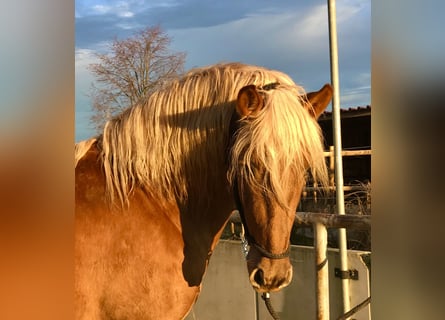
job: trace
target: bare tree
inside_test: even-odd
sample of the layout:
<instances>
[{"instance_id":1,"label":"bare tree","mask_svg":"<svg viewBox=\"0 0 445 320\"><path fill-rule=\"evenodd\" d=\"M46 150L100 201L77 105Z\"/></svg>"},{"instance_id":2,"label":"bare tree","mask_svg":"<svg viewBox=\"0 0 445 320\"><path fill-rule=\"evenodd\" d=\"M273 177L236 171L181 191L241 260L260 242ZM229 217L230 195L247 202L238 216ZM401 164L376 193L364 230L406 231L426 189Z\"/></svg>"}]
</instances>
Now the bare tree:
<instances>
[{"instance_id":1,"label":"bare tree","mask_svg":"<svg viewBox=\"0 0 445 320\"><path fill-rule=\"evenodd\" d=\"M172 52L168 49L172 39L158 26L147 28L136 33L130 38L123 40L114 39L109 48L109 54L96 54L99 62L88 66L96 77L97 85L92 85L92 105L94 113L91 119L97 130L101 130L107 120L117 113L142 101L153 92L159 89L162 85L183 73L186 54L182 52Z\"/></svg>"}]
</instances>

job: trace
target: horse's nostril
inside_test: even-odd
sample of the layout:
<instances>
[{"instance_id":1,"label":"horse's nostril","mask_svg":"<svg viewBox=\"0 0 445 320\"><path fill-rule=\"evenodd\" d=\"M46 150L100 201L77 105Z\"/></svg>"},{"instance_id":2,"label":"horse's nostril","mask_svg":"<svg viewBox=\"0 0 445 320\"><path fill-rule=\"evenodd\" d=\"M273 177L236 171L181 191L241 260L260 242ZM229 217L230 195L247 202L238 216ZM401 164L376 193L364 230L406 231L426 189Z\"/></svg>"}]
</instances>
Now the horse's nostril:
<instances>
[{"instance_id":1,"label":"horse's nostril","mask_svg":"<svg viewBox=\"0 0 445 320\"><path fill-rule=\"evenodd\" d=\"M259 269L257 269L254 275L254 280L259 286L263 286L264 284L264 274L263 270Z\"/></svg>"}]
</instances>

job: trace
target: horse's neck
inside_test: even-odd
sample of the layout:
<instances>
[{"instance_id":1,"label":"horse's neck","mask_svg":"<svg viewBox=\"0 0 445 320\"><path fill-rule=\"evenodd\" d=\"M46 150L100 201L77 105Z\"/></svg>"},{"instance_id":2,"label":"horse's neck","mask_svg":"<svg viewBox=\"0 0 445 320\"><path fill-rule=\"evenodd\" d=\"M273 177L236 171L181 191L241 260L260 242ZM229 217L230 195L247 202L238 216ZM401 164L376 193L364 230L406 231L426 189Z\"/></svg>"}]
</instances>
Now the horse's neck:
<instances>
[{"instance_id":1,"label":"horse's neck","mask_svg":"<svg viewBox=\"0 0 445 320\"><path fill-rule=\"evenodd\" d=\"M198 229L206 234L206 237L212 238L219 235L234 208L234 203L231 193L226 185L220 184L219 188L215 186L212 190L200 190L200 192L196 192L190 193L186 202L180 205L181 218L185 224L185 227L188 227L186 221L190 223L190 227L195 230Z\"/></svg>"},{"instance_id":2,"label":"horse's neck","mask_svg":"<svg viewBox=\"0 0 445 320\"><path fill-rule=\"evenodd\" d=\"M232 210L232 203L227 192L223 192L217 196L211 197L202 192L200 197L209 197L210 202L205 204L199 202L180 208L181 231L184 244L184 258L182 266L184 277L191 286L199 286L207 266L212 253L219 239Z\"/></svg>"}]
</instances>

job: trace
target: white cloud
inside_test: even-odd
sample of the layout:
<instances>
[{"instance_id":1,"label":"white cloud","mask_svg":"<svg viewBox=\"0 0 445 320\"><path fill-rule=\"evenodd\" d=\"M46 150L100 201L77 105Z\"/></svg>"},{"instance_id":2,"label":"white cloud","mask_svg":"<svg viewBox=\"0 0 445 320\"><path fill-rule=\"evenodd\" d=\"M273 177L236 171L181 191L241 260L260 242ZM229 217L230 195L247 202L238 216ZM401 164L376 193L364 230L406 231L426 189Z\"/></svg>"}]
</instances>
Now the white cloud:
<instances>
[{"instance_id":1,"label":"white cloud","mask_svg":"<svg viewBox=\"0 0 445 320\"><path fill-rule=\"evenodd\" d=\"M299 37L306 39L312 39L322 37L327 35L328 29L328 23L327 19L328 15L326 5L318 5L320 6L315 6L309 10L309 12L305 13L303 19L296 23L295 27L299 34Z\"/></svg>"},{"instance_id":2,"label":"white cloud","mask_svg":"<svg viewBox=\"0 0 445 320\"><path fill-rule=\"evenodd\" d=\"M140 24L132 22L123 22L115 24L116 27L125 30L129 30L140 29L144 28L144 26Z\"/></svg>"},{"instance_id":3,"label":"white cloud","mask_svg":"<svg viewBox=\"0 0 445 320\"><path fill-rule=\"evenodd\" d=\"M342 23L346 22L352 18L354 18L361 9L362 8L355 3L352 3L348 5L345 3L340 3L340 4L337 8L337 12L336 16L337 20L337 23Z\"/></svg>"},{"instance_id":4,"label":"white cloud","mask_svg":"<svg viewBox=\"0 0 445 320\"><path fill-rule=\"evenodd\" d=\"M119 12L116 14L120 17L127 18L133 17L134 15L134 13L129 11L124 11L123 12Z\"/></svg>"},{"instance_id":5,"label":"white cloud","mask_svg":"<svg viewBox=\"0 0 445 320\"><path fill-rule=\"evenodd\" d=\"M77 0L76 3L75 14L76 18L94 15L114 15L121 18L131 18L135 16L135 12L146 8L146 6L143 1L107 1L107 4L101 3L91 4L91 2Z\"/></svg>"},{"instance_id":6,"label":"white cloud","mask_svg":"<svg viewBox=\"0 0 445 320\"><path fill-rule=\"evenodd\" d=\"M106 14L110 12L112 8L111 6L102 5L98 4L91 7L93 13L98 14Z\"/></svg>"}]
</instances>

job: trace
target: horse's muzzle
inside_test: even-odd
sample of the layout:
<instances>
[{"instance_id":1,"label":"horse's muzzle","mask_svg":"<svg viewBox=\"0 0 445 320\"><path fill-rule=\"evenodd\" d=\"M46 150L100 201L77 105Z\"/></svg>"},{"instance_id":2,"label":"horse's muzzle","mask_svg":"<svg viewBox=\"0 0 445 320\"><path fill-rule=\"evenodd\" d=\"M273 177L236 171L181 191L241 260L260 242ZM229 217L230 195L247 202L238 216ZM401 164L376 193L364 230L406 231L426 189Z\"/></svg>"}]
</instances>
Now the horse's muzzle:
<instances>
[{"instance_id":1,"label":"horse's muzzle","mask_svg":"<svg viewBox=\"0 0 445 320\"><path fill-rule=\"evenodd\" d=\"M289 258L280 259L278 260L261 257L257 263L248 260L247 264L248 264L249 279L254 289L258 292L272 292L277 291L289 285L292 279L293 273Z\"/></svg>"}]
</instances>

